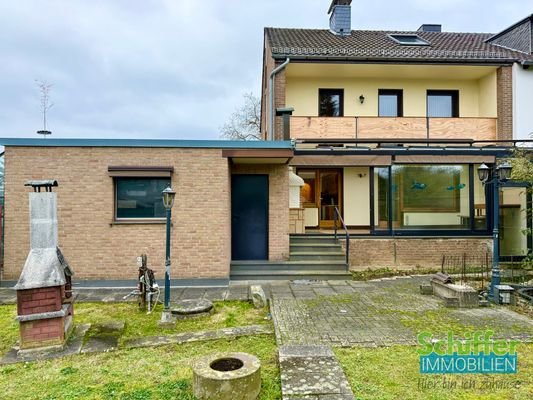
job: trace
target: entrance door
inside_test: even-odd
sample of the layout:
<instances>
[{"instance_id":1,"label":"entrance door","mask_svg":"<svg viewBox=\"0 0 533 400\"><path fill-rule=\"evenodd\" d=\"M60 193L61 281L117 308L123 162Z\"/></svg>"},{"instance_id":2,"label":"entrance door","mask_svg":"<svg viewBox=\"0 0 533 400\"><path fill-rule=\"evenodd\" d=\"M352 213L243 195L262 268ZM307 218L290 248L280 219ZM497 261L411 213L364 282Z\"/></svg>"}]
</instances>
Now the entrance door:
<instances>
[{"instance_id":1,"label":"entrance door","mask_svg":"<svg viewBox=\"0 0 533 400\"><path fill-rule=\"evenodd\" d=\"M323 228L332 228L334 223L334 211L336 206L342 214L341 202L342 196L341 188L342 174L341 170L335 169L298 169L297 174L305 181L301 191L302 204L305 210L306 227L317 226Z\"/></svg>"},{"instance_id":2,"label":"entrance door","mask_svg":"<svg viewBox=\"0 0 533 400\"><path fill-rule=\"evenodd\" d=\"M232 194L231 198L232 210L232 260L268 260L268 175L232 175Z\"/></svg>"},{"instance_id":3,"label":"entrance door","mask_svg":"<svg viewBox=\"0 0 533 400\"><path fill-rule=\"evenodd\" d=\"M318 178L320 190L319 197L320 227L329 228L333 227L334 223L335 206L340 209L340 197L341 192L340 188L341 174L339 170L318 170L319 180Z\"/></svg>"}]
</instances>

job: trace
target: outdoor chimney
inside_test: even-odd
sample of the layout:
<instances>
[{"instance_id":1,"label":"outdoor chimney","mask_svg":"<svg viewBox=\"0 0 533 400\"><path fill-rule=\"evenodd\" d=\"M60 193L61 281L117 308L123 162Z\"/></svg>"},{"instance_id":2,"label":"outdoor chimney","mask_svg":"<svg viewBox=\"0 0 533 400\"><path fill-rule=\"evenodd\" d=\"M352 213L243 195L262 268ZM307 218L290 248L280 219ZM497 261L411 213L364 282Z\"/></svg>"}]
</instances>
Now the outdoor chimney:
<instances>
[{"instance_id":1,"label":"outdoor chimney","mask_svg":"<svg viewBox=\"0 0 533 400\"><path fill-rule=\"evenodd\" d=\"M72 327L73 309L73 298L71 288L71 278L72 272L68 264L65 260L58 246L57 201L57 193L52 193L52 188L57 186L57 180L48 181L31 181L24 185L33 187L34 192L29 194L30 230L30 251L28 255L18 282L14 287L17 292L17 319L20 324L20 351L31 349L51 347L62 347L67 339Z\"/></svg>"},{"instance_id":2,"label":"outdoor chimney","mask_svg":"<svg viewBox=\"0 0 533 400\"><path fill-rule=\"evenodd\" d=\"M439 24L422 24L418 29L419 32L441 32L442 30L442 26Z\"/></svg>"},{"instance_id":3,"label":"outdoor chimney","mask_svg":"<svg viewBox=\"0 0 533 400\"><path fill-rule=\"evenodd\" d=\"M347 36L351 34L351 6L352 0L332 0L331 4L327 13L330 14L330 30L334 33L338 35Z\"/></svg>"}]
</instances>

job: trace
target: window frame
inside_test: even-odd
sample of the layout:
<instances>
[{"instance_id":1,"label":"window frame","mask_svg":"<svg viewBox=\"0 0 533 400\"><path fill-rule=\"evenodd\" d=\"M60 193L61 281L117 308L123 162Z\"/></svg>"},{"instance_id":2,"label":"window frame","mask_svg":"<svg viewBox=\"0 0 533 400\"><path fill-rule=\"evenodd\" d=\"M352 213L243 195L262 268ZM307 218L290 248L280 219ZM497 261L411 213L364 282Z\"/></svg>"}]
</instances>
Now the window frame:
<instances>
[{"instance_id":1,"label":"window frame","mask_svg":"<svg viewBox=\"0 0 533 400\"><path fill-rule=\"evenodd\" d=\"M330 118L343 117L344 115L344 89L326 88L318 88L318 117ZM322 95L328 95L326 94L333 95L331 94L339 95L339 116L331 115L321 115L321 99Z\"/></svg>"},{"instance_id":2,"label":"window frame","mask_svg":"<svg viewBox=\"0 0 533 400\"><path fill-rule=\"evenodd\" d=\"M378 89L378 117L388 118L403 117L403 89ZM395 117L387 116L381 116L380 113L380 103L381 99L379 98L383 95L395 95L397 99L397 114Z\"/></svg>"},{"instance_id":3,"label":"window frame","mask_svg":"<svg viewBox=\"0 0 533 400\"><path fill-rule=\"evenodd\" d=\"M460 118L459 109L459 90L440 90L428 89L426 95L426 116L429 118ZM429 116L429 96L440 96L447 97L447 96L451 97L451 117L435 117Z\"/></svg>"},{"instance_id":4,"label":"window frame","mask_svg":"<svg viewBox=\"0 0 533 400\"><path fill-rule=\"evenodd\" d=\"M166 179L171 186L174 168L170 166L157 167L140 167L136 166L132 167L126 166L110 166L108 169L108 174L113 180L113 207L112 224L124 224L147 223L166 223L166 217L118 217L118 179L143 179L150 180L157 179L161 180Z\"/></svg>"},{"instance_id":5,"label":"window frame","mask_svg":"<svg viewBox=\"0 0 533 400\"><path fill-rule=\"evenodd\" d=\"M395 42L403 46L429 46L432 44L418 35L416 34L403 34L397 33L399 34L388 34L387 36ZM418 41L416 42L410 42L402 41L401 37L402 38L408 38L414 38Z\"/></svg>"}]
</instances>

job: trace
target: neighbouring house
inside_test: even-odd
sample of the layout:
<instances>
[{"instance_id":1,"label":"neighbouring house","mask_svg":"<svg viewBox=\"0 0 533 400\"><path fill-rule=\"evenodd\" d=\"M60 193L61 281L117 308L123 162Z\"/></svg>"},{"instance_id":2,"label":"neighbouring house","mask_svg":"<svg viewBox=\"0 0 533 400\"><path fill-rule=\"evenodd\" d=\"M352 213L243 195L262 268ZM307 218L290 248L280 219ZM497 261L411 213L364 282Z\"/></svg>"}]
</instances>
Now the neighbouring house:
<instances>
[{"instance_id":1,"label":"neighbouring house","mask_svg":"<svg viewBox=\"0 0 533 400\"><path fill-rule=\"evenodd\" d=\"M164 274L165 223L161 192L169 183L177 193L172 213L171 274L174 284L226 284L229 279L348 278L348 269L375 267L411 268L440 266L442 254L489 253L492 244L491 191L477 180L476 169L482 163L492 165L509 156L517 140L525 141L533 129L531 108L533 93L532 17L527 18L496 35L443 32L440 25L423 25L415 32L351 30L351 1L333 0L329 9L331 29L327 30L265 28L262 106L262 142L101 139L0 139L5 149L5 248L3 284L12 284L20 274L29 245L28 188L23 184L30 179L57 179L59 243L76 273L74 282L107 280L111 286L132 282L137 274L136 257L145 253L159 280ZM507 258L524 256L533 246L520 231L532 225L524 212L531 202L522 183L509 182L501 189L502 255Z\"/></svg>"}]
</instances>

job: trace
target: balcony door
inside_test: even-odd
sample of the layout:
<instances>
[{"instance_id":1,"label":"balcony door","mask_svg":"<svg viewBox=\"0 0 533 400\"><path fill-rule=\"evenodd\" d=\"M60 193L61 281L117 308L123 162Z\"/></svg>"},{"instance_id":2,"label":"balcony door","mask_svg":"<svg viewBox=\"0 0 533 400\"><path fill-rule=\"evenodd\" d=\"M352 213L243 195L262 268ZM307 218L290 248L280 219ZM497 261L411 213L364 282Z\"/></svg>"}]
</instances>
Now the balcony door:
<instances>
[{"instance_id":1,"label":"balcony door","mask_svg":"<svg viewBox=\"0 0 533 400\"><path fill-rule=\"evenodd\" d=\"M308 221L312 221L306 226L317 226L321 228L332 228L334 224L334 219L335 207L337 207L342 214L342 170L336 169L298 169L297 174L304 179L304 185L301 191L301 195L304 207L308 216Z\"/></svg>"}]
</instances>

